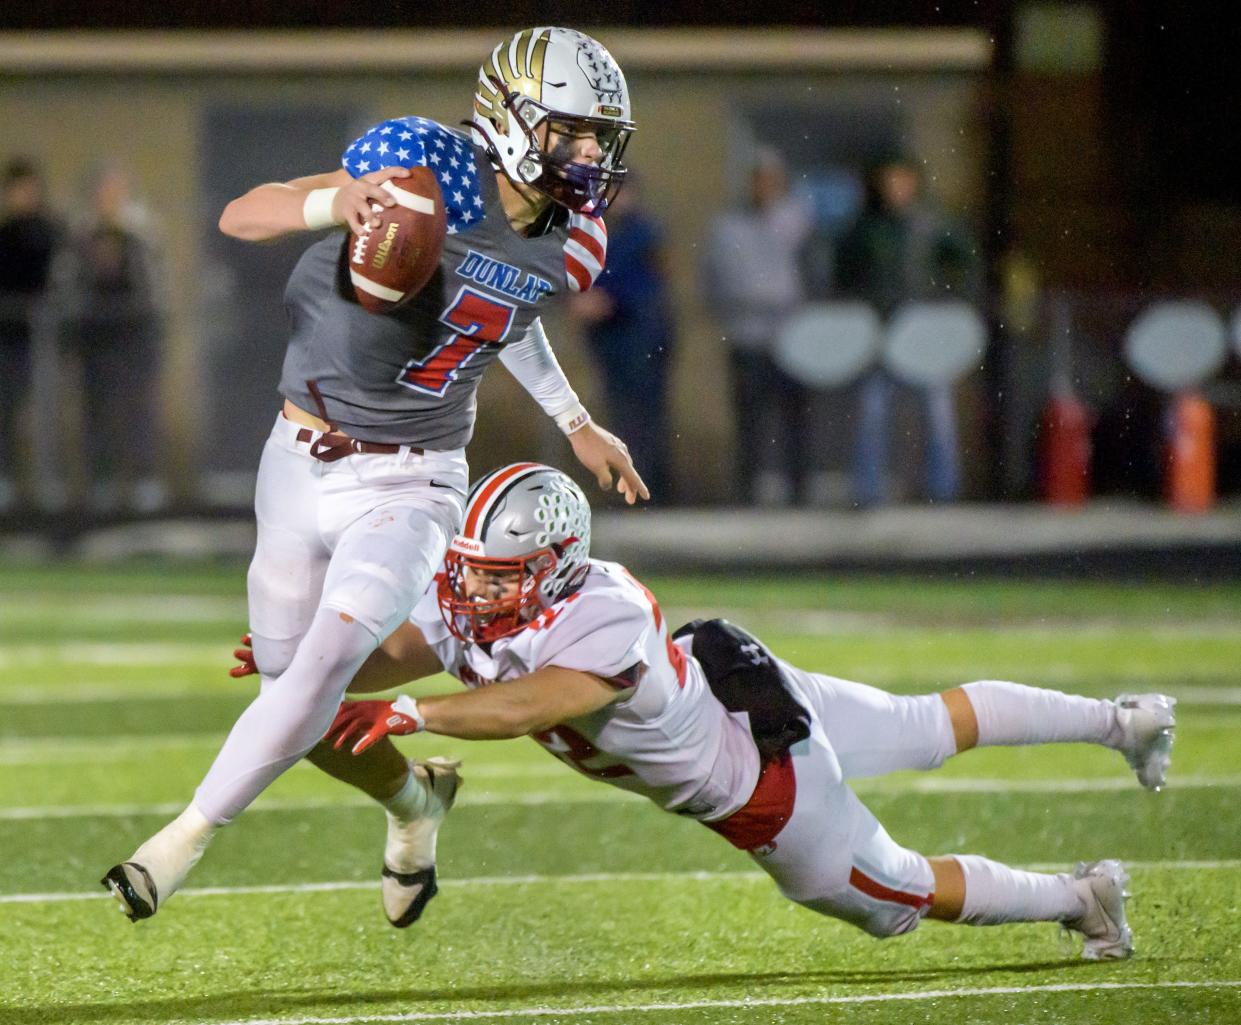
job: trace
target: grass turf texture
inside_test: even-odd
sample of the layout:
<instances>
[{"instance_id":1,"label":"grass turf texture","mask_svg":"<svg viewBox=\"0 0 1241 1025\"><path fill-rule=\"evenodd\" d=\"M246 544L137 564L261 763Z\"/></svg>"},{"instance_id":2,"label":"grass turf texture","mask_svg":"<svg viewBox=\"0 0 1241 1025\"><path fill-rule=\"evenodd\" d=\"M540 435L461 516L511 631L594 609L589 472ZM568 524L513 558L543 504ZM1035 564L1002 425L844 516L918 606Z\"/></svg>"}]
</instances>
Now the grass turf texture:
<instances>
[{"instance_id":1,"label":"grass turf texture","mask_svg":"<svg viewBox=\"0 0 1241 1025\"><path fill-rule=\"evenodd\" d=\"M0 976L0 1023L480 1020L592 1023L943 1022L1224 1022L1241 1020L1241 867L1235 806L1241 784L1240 589L996 581L647 579L671 619L722 609L803 666L911 693L993 676L1110 697L1122 689L1164 688L1183 697L1172 787L1161 796L1141 792L1117 755L1080 746L976 751L935 772L859 782L858 789L899 841L931 853L966 850L1049 869L1083 857L1118 856L1133 862L1131 915L1140 955L1126 964L1085 965L1049 925L970 929L926 923L912 936L883 942L785 903L745 857L705 830L574 775L526 741L474 745L432 737L403 742L409 753L463 752L467 785L440 839L443 891L414 929L396 932L382 920L376 889L383 816L306 765L294 768L214 844L189 885L155 920L132 927L94 887L99 875L185 802L251 688L224 675L233 642L245 625L241 568L146 565L118 571L68 567L0 575Z\"/></svg>"}]
</instances>

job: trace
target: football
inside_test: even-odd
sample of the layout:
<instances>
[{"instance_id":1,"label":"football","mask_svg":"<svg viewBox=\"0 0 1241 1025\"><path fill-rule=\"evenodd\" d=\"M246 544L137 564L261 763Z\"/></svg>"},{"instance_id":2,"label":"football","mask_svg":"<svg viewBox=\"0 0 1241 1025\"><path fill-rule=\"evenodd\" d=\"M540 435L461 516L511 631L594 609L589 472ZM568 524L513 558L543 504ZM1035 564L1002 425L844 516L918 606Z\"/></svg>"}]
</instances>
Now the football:
<instances>
[{"instance_id":1,"label":"football","mask_svg":"<svg viewBox=\"0 0 1241 1025\"><path fill-rule=\"evenodd\" d=\"M349 267L351 280L359 303L370 312L379 314L391 312L417 293L433 275L438 264L447 226L446 214L439 186L433 171L426 167L412 168L410 177L387 180L381 186L398 201L391 207L372 205L381 222L349 240Z\"/></svg>"}]
</instances>

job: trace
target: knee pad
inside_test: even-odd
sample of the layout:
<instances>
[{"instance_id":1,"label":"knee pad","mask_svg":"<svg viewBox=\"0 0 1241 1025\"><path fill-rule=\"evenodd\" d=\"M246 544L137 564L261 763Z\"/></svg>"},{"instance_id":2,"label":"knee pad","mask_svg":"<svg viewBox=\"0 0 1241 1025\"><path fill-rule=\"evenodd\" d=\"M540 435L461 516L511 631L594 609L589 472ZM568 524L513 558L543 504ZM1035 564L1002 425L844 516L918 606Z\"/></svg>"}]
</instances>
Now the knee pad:
<instances>
[{"instance_id":1,"label":"knee pad","mask_svg":"<svg viewBox=\"0 0 1241 1025\"><path fill-rule=\"evenodd\" d=\"M845 921L861 929L876 938L883 939L908 933L916 929L929 906L915 907L890 901L873 900L850 887L847 891L809 900L796 901L801 905L819 913Z\"/></svg>"},{"instance_id":2,"label":"knee pad","mask_svg":"<svg viewBox=\"0 0 1241 1025\"><path fill-rule=\"evenodd\" d=\"M320 602L326 559L315 559L298 537L286 534L274 534L261 540L247 573L247 590L250 630L256 642L255 651L258 659L258 642L260 637L270 644L291 644L293 649L309 627ZM274 650L269 650L277 673L287 667L289 658L281 659ZM266 674L262 661L257 666Z\"/></svg>"},{"instance_id":3,"label":"knee pad","mask_svg":"<svg viewBox=\"0 0 1241 1025\"><path fill-rule=\"evenodd\" d=\"M920 923L922 915L911 909L899 915L885 915L870 919L861 927L872 936L878 939L885 939L906 934L915 930Z\"/></svg>"},{"instance_id":4,"label":"knee pad","mask_svg":"<svg viewBox=\"0 0 1241 1025\"><path fill-rule=\"evenodd\" d=\"M322 585L322 606L344 612L379 637L386 637L407 617L438 569L452 535L433 508L392 506L378 511L354 524L339 541Z\"/></svg>"},{"instance_id":5,"label":"knee pad","mask_svg":"<svg viewBox=\"0 0 1241 1025\"><path fill-rule=\"evenodd\" d=\"M251 631L251 644L256 665L262 677L264 685L282 674L289 667L302 636L285 639L274 639L257 634Z\"/></svg>"}]
</instances>

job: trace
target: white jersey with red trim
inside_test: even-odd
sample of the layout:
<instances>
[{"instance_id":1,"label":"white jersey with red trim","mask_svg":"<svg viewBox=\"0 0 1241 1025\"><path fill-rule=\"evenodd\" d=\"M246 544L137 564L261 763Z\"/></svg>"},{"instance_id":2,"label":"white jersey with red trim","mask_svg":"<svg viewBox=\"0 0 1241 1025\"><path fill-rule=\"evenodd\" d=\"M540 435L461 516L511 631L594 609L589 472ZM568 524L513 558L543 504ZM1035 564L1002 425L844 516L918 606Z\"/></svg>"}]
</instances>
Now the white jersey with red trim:
<instances>
[{"instance_id":1,"label":"white jersey with red trim","mask_svg":"<svg viewBox=\"0 0 1241 1025\"><path fill-rule=\"evenodd\" d=\"M753 792L759 773L759 757L744 714L729 713L710 690L701 667L681 643L671 641L670 628L651 593L619 564L591 559L584 585L519 632L484 646L463 643L450 633L441 616L433 584L410 616L449 672L472 688L511 681L550 666L581 671L600 677L628 695L602 709L537 734L534 739L553 754L587 776L648 797L664 809L708 822L724 818L743 806Z\"/></svg>"}]
</instances>

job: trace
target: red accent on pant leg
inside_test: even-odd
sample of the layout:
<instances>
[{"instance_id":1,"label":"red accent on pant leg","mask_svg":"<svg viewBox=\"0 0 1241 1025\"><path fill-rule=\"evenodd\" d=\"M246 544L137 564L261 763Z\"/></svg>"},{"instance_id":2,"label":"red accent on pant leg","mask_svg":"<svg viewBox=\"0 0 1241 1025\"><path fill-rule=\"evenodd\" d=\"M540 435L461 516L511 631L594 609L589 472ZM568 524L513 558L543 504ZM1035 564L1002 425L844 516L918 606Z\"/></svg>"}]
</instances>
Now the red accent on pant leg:
<instances>
[{"instance_id":1,"label":"red accent on pant leg","mask_svg":"<svg viewBox=\"0 0 1241 1025\"><path fill-rule=\"evenodd\" d=\"M750 851L770 843L788 822L792 815L796 794L796 782L791 755L785 752L780 758L769 762L762 768L754 792L744 806L725 819L703 823L740 849Z\"/></svg>"},{"instance_id":2,"label":"red accent on pant leg","mask_svg":"<svg viewBox=\"0 0 1241 1025\"><path fill-rule=\"evenodd\" d=\"M891 889L865 875L858 868L852 867L850 875L850 885L875 899L898 903L919 909L930 906L933 900L933 894L924 896L904 892Z\"/></svg>"}]
</instances>

